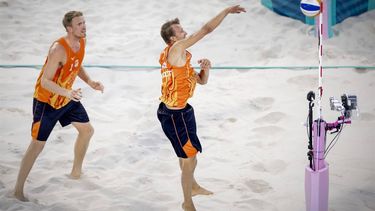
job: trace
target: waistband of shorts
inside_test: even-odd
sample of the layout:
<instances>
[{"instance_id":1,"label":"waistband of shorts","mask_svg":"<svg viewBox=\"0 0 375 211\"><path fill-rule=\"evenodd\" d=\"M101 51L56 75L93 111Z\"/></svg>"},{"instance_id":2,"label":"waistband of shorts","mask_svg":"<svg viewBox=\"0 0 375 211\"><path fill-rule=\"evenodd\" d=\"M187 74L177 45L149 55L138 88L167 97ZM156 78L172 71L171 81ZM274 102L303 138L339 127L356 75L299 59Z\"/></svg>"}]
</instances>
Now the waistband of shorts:
<instances>
[{"instance_id":1,"label":"waistband of shorts","mask_svg":"<svg viewBox=\"0 0 375 211\"><path fill-rule=\"evenodd\" d=\"M44 103L48 104L48 102L45 102L41 101L38 99L34 97L33 98L33 102Z\"/></svg>"},{"instance_id":2,"label":"waistband of shorts","mask_svg":"<svg viewBox=\"0 0 375 211\"><path fill-rule=\"evenodd\" d=\"M159 106L162 110L163 109L164 112L171 113L179 113L184 112L182 113L189 112L192 108L192 106L191 105L187 103L185 107L181 109L170 109L164 104L166 103L161 102Z\"/></svg>"}]
</instances>

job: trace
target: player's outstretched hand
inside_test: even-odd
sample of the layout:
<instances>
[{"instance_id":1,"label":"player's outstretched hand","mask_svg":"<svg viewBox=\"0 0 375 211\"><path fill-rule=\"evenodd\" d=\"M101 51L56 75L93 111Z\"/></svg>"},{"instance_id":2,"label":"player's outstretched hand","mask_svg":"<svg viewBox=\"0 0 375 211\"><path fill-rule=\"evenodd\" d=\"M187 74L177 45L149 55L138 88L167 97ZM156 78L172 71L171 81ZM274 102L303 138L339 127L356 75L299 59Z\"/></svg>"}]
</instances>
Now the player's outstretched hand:
<instances>
[{"instance_id":1,"label":"player's outstretched hand","mask_svg":"<svg viewBox=\"0 0 375 211\"><path fill-rule=\"evenodd\" d=\"M232 14L235 13L237 13L246 12L245 8L244 8L239 5L235 5L237 6L232 6L228 8L228 12Z\"/></svg>"},{"instance_id":2,"label":"player's outstretched hand","mask_svg":"<svg viewBox=\"0 0 375 211\"><path fill-rule=\"evenodd\" d=\"M102 83L98 81L90 81L89 85L95 90L98 90L102 92L103 94L104 90L104 87Z\"/></svg>"}]
</instances>

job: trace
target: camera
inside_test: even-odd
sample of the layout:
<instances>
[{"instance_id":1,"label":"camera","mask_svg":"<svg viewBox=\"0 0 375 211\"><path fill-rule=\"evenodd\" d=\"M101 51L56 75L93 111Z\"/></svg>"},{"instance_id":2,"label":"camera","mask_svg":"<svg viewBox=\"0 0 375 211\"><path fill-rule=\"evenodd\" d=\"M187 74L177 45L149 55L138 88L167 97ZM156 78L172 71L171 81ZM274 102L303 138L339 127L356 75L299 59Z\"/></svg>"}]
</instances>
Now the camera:
<instances>
[{"instance_id":1,"label":"camera","mask_svg":"<svg viewBox=\"0 0 375 211\"><path fill-rule=\"evenodd\" d=\"M344 114L345 118L349 118L352 116L352 112L353 110L357 110L357 96L355 95L351 95L343 94L341 97L341 102L333 97L329 97L331 110L334 110L342 112Z\"/></svg>"}]
</instances>

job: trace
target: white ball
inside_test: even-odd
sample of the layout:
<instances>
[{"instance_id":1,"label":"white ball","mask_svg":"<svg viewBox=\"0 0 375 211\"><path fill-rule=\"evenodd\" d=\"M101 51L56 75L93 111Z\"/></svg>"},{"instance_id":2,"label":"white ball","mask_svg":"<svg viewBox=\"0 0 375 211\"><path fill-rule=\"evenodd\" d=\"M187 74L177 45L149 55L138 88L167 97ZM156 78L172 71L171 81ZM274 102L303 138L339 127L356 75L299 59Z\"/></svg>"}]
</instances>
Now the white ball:
<instances>
[{"instance_id":1,"label":"white ball","mask_svg":"<svg viewBox=\"0 0 375 211\"><path fill-rule=\"evenodd\" d=\"M303 14L309 17L313 17L319 14L321 9L320 4L321 4L320 0L301 0L300 7L301 10Z\"/></svg>"}]
</instances>

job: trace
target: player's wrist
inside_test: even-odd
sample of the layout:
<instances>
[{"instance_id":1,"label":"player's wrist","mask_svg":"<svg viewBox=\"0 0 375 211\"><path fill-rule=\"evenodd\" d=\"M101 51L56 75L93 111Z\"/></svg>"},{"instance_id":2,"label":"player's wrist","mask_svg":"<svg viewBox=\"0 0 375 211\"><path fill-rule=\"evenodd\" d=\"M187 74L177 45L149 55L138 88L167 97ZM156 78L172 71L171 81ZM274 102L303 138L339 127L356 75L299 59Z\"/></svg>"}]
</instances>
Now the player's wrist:
<instances>
[{"instance_id":1,"label":"player's wrist","mask_svg":"<svg viewBox=\"0 0 375 211\"><path fill-rule=\"evenodd\" d=\"M90 78L89 80L88 78L87 83L90 87L93 87L94 85L94 80L93 82Z\"/></svg>"}]
</instances>

